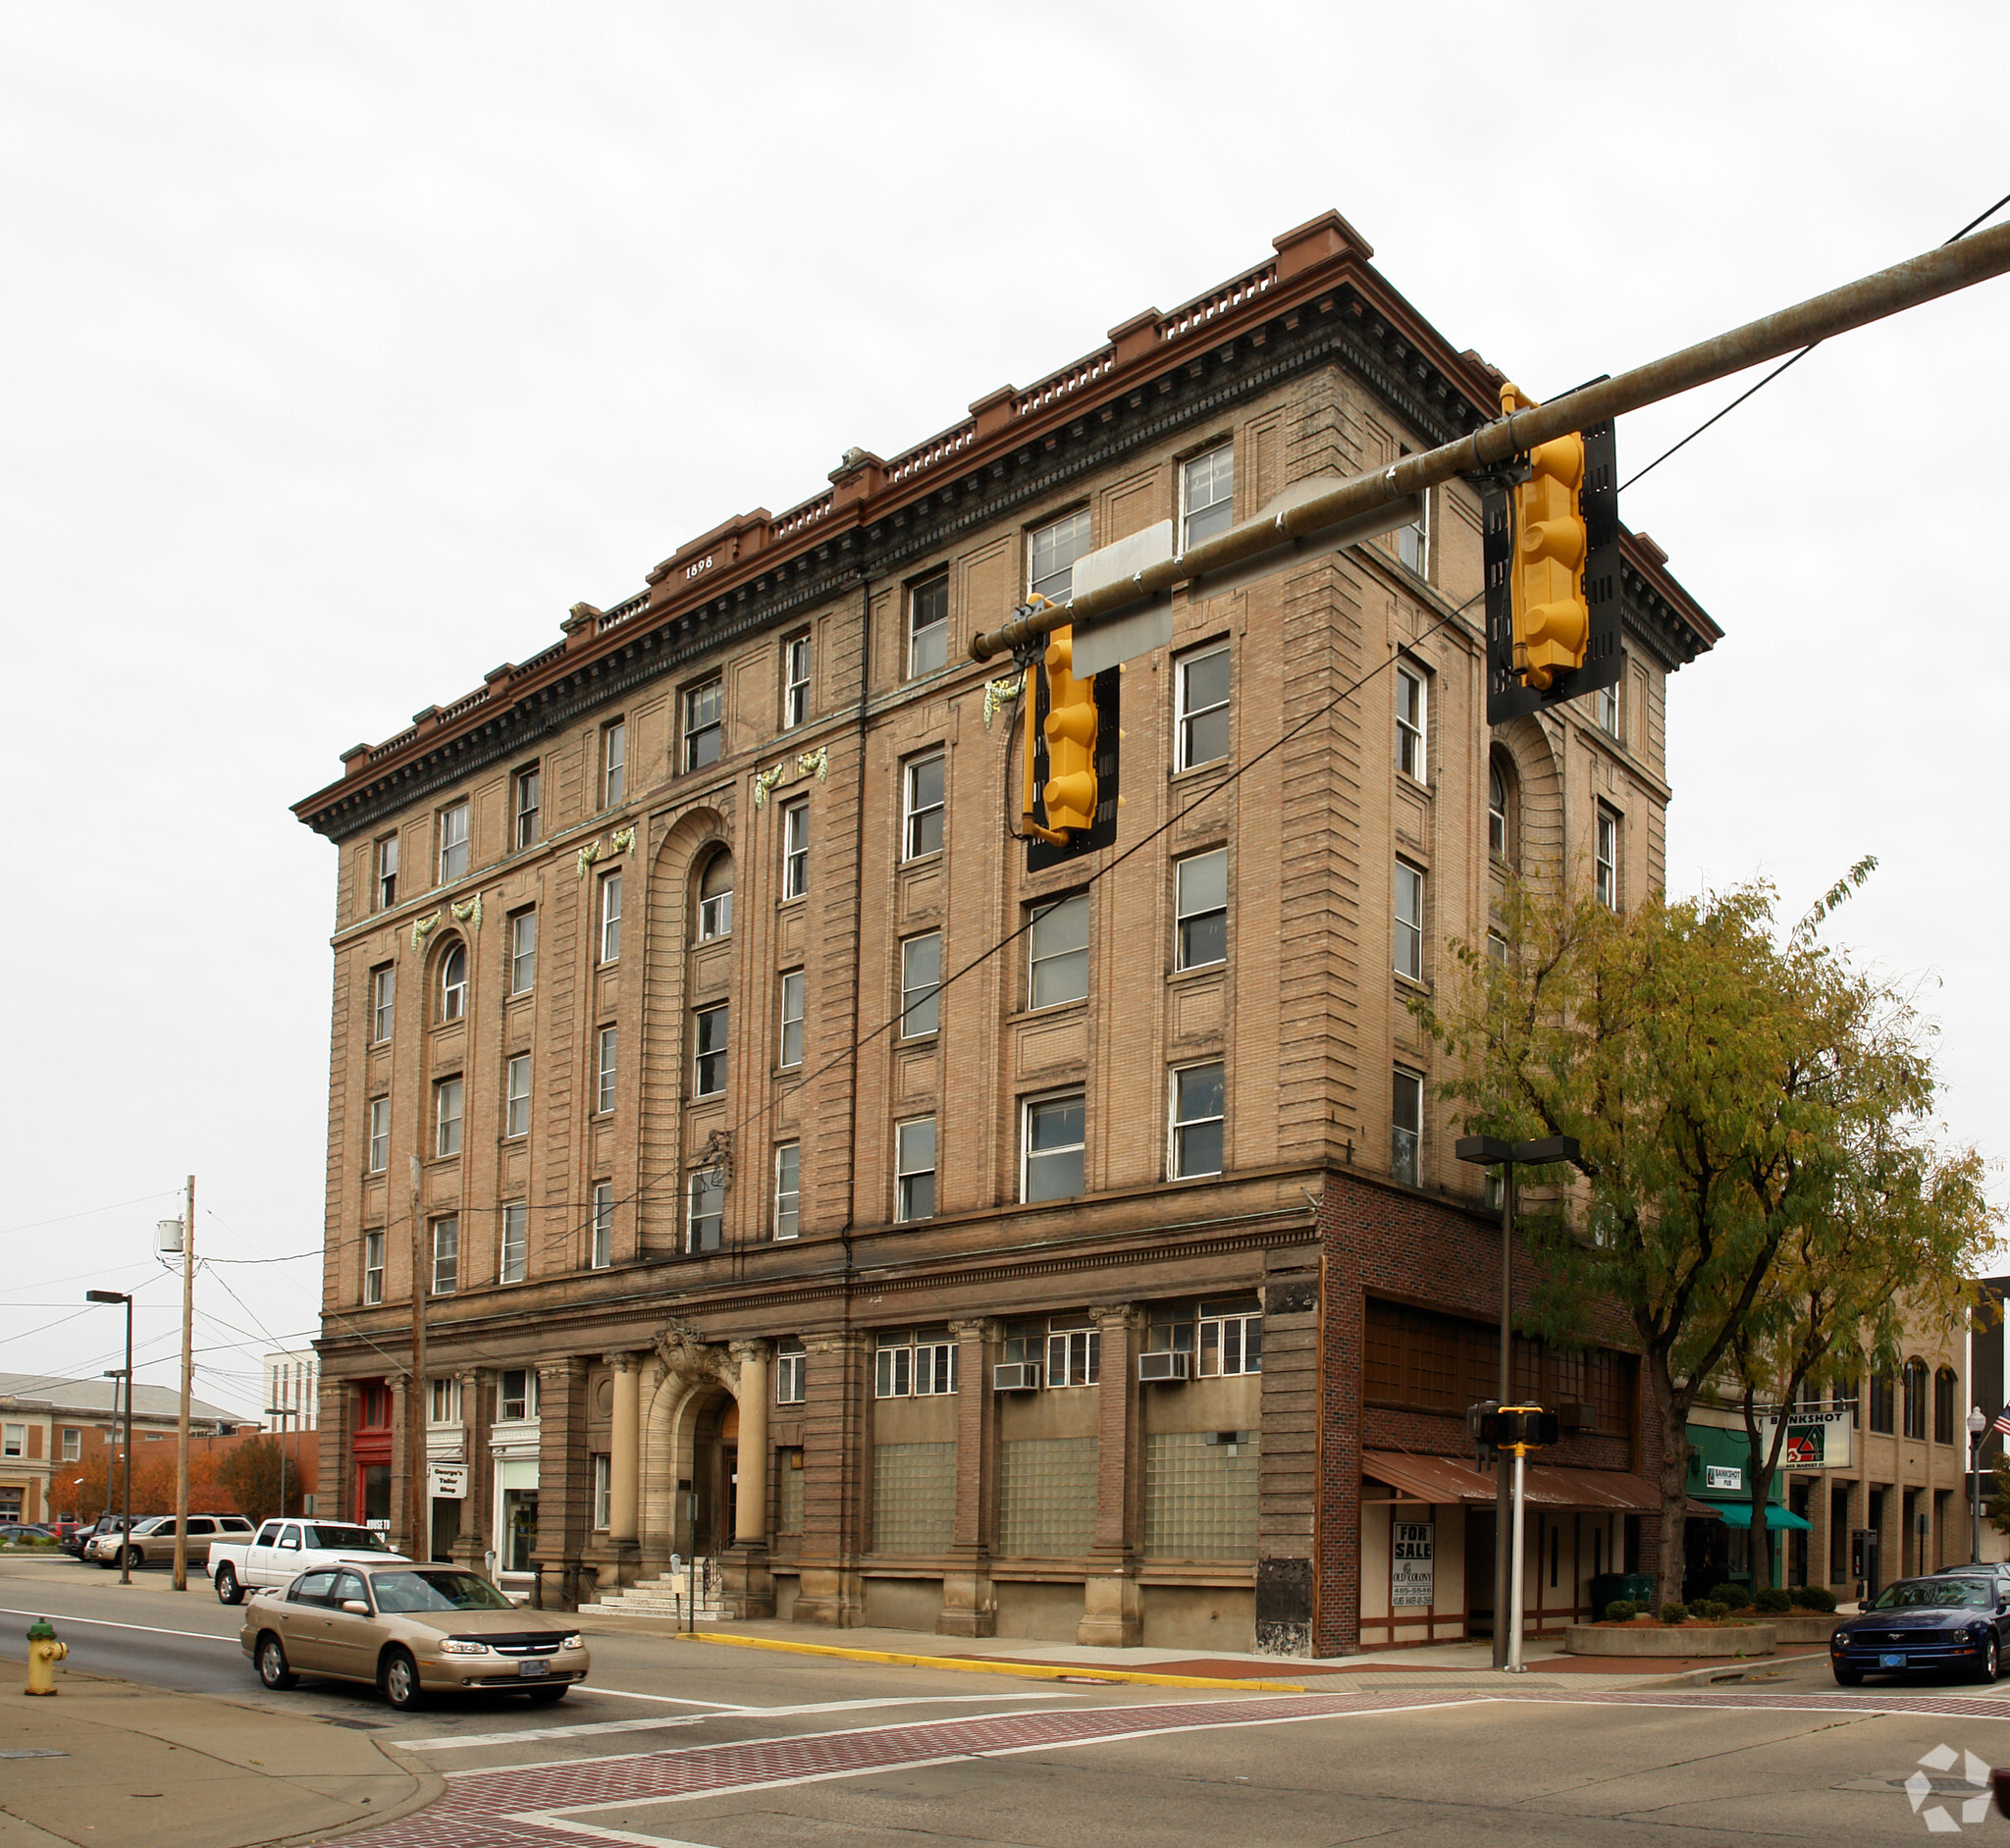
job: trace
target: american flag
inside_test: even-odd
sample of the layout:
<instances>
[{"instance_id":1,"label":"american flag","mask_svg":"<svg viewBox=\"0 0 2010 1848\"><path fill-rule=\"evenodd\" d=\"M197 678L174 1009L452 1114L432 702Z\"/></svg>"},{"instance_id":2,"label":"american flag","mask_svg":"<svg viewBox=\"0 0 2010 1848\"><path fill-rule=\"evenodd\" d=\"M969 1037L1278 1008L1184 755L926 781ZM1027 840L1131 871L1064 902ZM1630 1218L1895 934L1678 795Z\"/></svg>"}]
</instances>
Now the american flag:
<instances>
[{"instance_id":1,"label":"american flag","mask_svg":"<svg viewBox=\"0 0 2010 1848\"><path fill-rule=\"evenodd\" d=\"M2010 1437L2010 1403L2006 1403L2002 1410L1998 1413L1992 1424L1991 1429Z\"/></svg>"}]
</instances>

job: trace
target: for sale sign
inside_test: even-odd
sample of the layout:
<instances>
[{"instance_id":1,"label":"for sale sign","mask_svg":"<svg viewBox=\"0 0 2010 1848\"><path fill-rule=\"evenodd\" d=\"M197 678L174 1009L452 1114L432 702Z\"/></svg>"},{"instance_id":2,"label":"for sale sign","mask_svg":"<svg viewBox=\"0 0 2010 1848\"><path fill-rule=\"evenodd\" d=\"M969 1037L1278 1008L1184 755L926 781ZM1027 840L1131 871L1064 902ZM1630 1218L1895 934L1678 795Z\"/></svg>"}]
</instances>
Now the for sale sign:
<instances>
[{"instance_id":1,"label":"for sale sign","mask_svg":"<svg viewBox=\"0 0 2010 1848\"><path fill-rule=\"evenodd\" d=\"M1392 1523L1392 1607L1428 1607L1434 1603L1434 1522L1399 1522Z\"/></svg>"}]
</instances>

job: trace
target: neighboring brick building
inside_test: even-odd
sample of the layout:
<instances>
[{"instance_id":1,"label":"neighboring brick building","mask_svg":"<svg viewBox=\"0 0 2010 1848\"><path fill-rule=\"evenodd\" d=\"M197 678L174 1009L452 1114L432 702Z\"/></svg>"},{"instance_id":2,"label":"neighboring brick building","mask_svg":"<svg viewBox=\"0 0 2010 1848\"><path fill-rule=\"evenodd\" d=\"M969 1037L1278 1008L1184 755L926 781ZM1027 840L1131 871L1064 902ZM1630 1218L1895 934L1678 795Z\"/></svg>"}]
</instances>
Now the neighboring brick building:
<instances>
[{"instance_id":1,"label":"neighboring brick building","mask_svg":"<svg viewBox=\"0 0 2010 1848\"><path fill-rule=\"evenodd\" d=\"M1346 474L1450 439L1497 413L1501 375L1448 343L1368 265L1369 248L1331 213L1277 239L1277 257L1179 310L1126 321L1101 349L890 461L851 450L823 494L778 517L759 508L683 546L615 608L574 607L559 642L370 748L295 813L338 844L321 1432L329 1501L405 1533L401 1462L414 1185L429 1287L430 1540L554 1601L650 1578L676 1552L723 1553L731 1605L814 1622L1319 1653L1464 1628L1467 1475L1402 1468L1403 1452L1457 1456L1463 1405L1490 1386L1499 1231L1430 1091L1437 1060L1403 1004L1448 968L1447 936L1479 937L1508 866L1594 877L1622 905L1663 879L1666 677L1719 634L1643 536L1625 541L1626 675L1615 701L1487 731L1481 688L1477 497L1444 488L1419 525L1202 604L1175 598L1173 647L1124 674L1124 809L1117 849L1032 877L1008 835L1018 753L966 648L1033 588L1061 596L1079 554L1167 517L1191 541L1313 474ZM1547 1357L1529 1348L1522 1376L1588 1408L1549 1483L1542 1610L1580 1603L1568 1587L1629 1547L1623 1516L1647 1505L1630 1356ZM1441 1541L1433 1606L1390 1621L1390 1521L1421 1518ZM1140 1355L1189 1353L1189 1382L1139 1384Z\"/></svg>"},{"instance_id":2,"label":"neighboring brick building","mask_svg":"<svg viewBox=\"0 0 2010 1848\"><path fill-rule=\"evenodd\" d=\"M84 1513L93 1519L102 1509L79 1507L76 1466L66 1476L63 1465L80 1466L94 1459L122 1468L124 1433L123 1388L110 1378L76 1381L43 1376L0 1373L0 1522L19 1521L40 1524ZM176 1390L141 1384L134 1392L132 1422L136 1465L165 1444L171 1455L178 1437L180 1397ZM190 1400L192 1438L233 1434L240 1428L237 1415L200 1400Z\"/></svg>"}]
</instances>

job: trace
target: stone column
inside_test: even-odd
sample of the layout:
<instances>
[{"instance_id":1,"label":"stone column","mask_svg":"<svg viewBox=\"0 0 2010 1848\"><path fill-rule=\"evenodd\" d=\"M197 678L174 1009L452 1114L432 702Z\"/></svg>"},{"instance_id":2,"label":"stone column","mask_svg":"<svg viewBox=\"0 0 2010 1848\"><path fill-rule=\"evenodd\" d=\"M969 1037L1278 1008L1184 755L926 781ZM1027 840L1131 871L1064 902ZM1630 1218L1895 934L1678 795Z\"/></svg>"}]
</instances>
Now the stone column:
<instances>
[{"instance_id":1,"label":"stone column","mask_svg":"<svg viewBox=\"0 0 2010 1848\"><path fill-rule=\"evenodd\" d=\"M423 1498L417 1510L410 1508L408 1418L414 1414L413 1386L406 1375L398 1372L388 1380L392 1402L391 1496L389 1505L390 1532L387 1538L409 1558L423 1560L428 1557L427 1544L430 1537L421 1531L426 1513ZM423 1418L423 1403L416 1406L416 1414Z\"/></svg>"},{"instance_id":2,"label":"stone column","mask_svg":"<svg viewBox=\"0 0 2010 1848\"><path fill-rule=\"evenodd\" d=\"M1141 1589L1137 1578L1141 1443L1139 1388L1135 1375L1142 1317L1136 1305L1126 1304L1094 1311L1100 1334L1097 1432L1096 1515L1078 1640L1084 1646L1128 1647L1141 1643Z\"/></svg>"},{"instance_id":3,"label":"stone column","mask_svg":"<svg viewBox=\"0 0 2010 1848\"><path fill-rule=\"evenodd\" d=\"M724 1600L728 1615L739 1618L773 1616L775 1605L767 1539L769 1467L768 1437L768 1342L747 1339L730 1344L730 1352L737 1369L735 1391L738 1408L737 1492L734 1512L734 1542L722 1564Z\"/></svg>"},{"instance_id":4,"label":"stone column","mask_svg":"<svg viewBox=\"0 0 2010 1848\"><path fill-rule=\"evenodd\" d=\"M467 1493L462 1508L459 1534L451 1553L455 1562L476 1572L485 1570L494 1478L494 1460L489 1448L489 1423L485 1394L485 1375L478 1369L467 1368L455 1374L460 1386L463 1429L463 1449L468 1470Z\"/></svg>"},{"instance_id":5,"label":"stone column","mask_svg":"<svg viewBox=\"0 0 2010 1848\"><path fill-rule=\"evenodd\" d=\"M611 1372L611 1402L609 1416L609 1497L608 1545L613 1555L613 1580L622 1586L634 1584L639 1557L640 1367L642 1356L627 1351L605 1355Z\"/></svg>"},{"instance_id":6,"label":"stone column","mask_svg":"<svg viewBox=\"0 0 2010 1848\"><path fill-rule=\"evenodd\" d=\"M982 1318L950 1322L950 1329L957 1342L957 1409L956 1501L951 1561L943 1580L943 1605L936 1623L937 1634L986 1638L996 1633L996 1600L989 1572L989 1543L995 1531L996 1474L996 1398L991 1389L989 1364L1003 1328L996 1320Z\"/></svg>"}]
</instances>

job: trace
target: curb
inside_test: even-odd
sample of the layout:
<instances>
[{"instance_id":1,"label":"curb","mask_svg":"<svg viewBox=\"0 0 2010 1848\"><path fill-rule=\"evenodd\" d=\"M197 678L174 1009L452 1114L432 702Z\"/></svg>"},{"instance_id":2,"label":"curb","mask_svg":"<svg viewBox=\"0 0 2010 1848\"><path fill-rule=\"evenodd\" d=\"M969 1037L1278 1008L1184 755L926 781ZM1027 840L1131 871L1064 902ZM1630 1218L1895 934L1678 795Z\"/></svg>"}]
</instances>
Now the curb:
<instances>
[{"instance_id":1,"label":"curb","mask_svg":"<svg viewBox=\"0 0 2010 1848\"><path fill-rule=\"evenodd\" d=\"M714 1632L677 1632L679 1641L750 1648L879 1663L1003 1675L1041 1680L1068 1680L1269 1693L1305 1693L1301 1684L1156 1673L1084 1664L1022 1663L983 1658L952 1658L858 1649Z\"/></svg>"}]
</instances>

